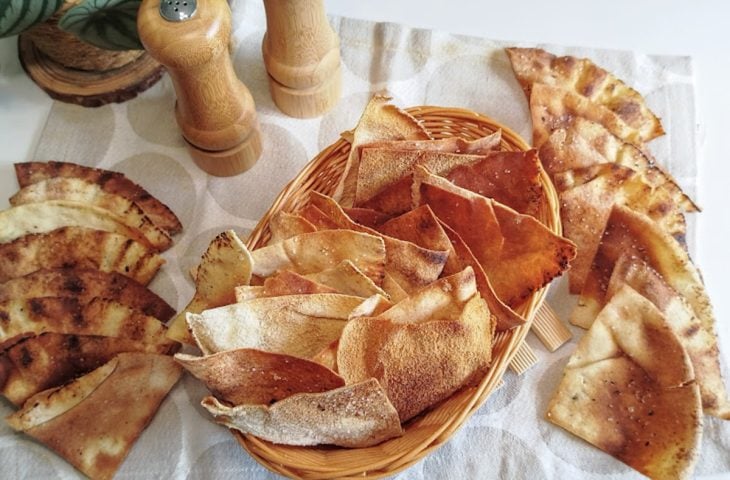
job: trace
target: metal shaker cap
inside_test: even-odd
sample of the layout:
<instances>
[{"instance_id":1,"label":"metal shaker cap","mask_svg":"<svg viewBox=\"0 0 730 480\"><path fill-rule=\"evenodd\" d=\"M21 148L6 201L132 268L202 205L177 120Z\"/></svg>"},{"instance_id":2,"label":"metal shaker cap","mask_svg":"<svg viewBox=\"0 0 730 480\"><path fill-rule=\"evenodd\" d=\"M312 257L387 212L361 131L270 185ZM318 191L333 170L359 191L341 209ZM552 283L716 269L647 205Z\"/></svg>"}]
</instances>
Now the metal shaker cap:
<instances>
[{"instance_id":1,"label":"metal shaker cap","mask_svg":"<svg viewBox=\"0 0 730 480\"><path fill-rule=\"evenodd\" d=\"M160 0L160 15L165 19L172 22L181 22L190 19L195 13L197 6L197 0Z\"/></svg>"}]
</instances>

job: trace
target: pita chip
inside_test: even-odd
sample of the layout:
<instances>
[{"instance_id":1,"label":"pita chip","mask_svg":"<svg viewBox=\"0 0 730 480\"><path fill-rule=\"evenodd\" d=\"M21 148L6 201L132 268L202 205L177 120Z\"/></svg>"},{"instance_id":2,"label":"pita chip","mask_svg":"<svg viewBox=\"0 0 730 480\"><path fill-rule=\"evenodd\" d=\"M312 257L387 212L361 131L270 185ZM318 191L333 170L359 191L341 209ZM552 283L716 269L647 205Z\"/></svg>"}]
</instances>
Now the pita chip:
<instances>
[{"instance_id":1,"label":"pita chip","mask_svg":"<svg viewBox=\"0 0 730 480\"><path fill-rule=\"evenodd\" d=\"M169 354L174 350L173 343L145 343L128 338L92 335L80 335L47 332L22 340L0 354L0 392L10 401L19 407L30 397L44 390L62 385L101 366L118 354L124 352L142 352L162 354Z\"/></svg>"},{"instance_id":2,"label":"pita chip","mask_svg":"<svg viewBox=\"0 0 730 480\"><path fill-rule=\"evenodd\" d=\"M344 386L344 380L332 371L316 362L287 355L251 349L237 349L200 357L184 354L176 354L175 359L189 372L204 383L216 398L231 405L252 404L268 405L298 393L319 393Z\"/></svg>"},{"instance_id":3,"label":"pita chip","mask_svg":"<svg viewBox=\"0 0 730 480\"><path fill-rule=\"evenodd\" d=\"M204 311L200 314L188 314L187 321L193 337L202 352L206 355L223 351L241 348L253 348L265 351L281 353L302 358L310 358L339 337L351 313L363 300L362 298L338 294L311 294L259 298Z\"/></svg>"},{"instance_id":4,"label":"pita chip","mask_svg":"<svg viewBox=\"0 0 730 480\"><path fill-rule=\"evenodd\" d=\"M145 353L122 353L110 361L88 374L60 387L41 392L30 398L22 408L7 418L8 424L15 430L24 432L57 453L88 477L105 480L113 477L141 433L151 421L163 400L180 377L181 370L172 357Z\"/></svg>"},{"instance_id":5,"label":"pita chip","mask_svg":"<svg viewBox=\"0 0 730 480\"><path fill-rule=\"evenodd\" d=\"M186 313L199 313L203 310L230 304L235 302L235 289L237 285L248 284L251 278L253 260L248 250L232 229L219 234L211 243L203 255L196 274L196 290L194 296L184 310L179 313L173 320L168 331L168 337L177 341L187 343L192 343L192 339L186 327L185 317Z\"/></svg>"},{"instance_id":6,"label":"pita chip","mask_svg":"<svg viewBox=\"0 0 730 480\"><path fill-rule=\"evenodd\" d=\"M430 140L396 140L370 143L367 147L378 147L387 148L395 150L425 150L437 152L455 153L479 155L483 155L493 151L500 147L501 139L501 129L491 134L474 139L469 140L459 137L454 136Z\"/></svg>"},{"instance_id":7,"label":"pita chip","mask_svg":"<svg viewBox=\"0 0 730 480\"><path fill-rule=\"evenodd\" d=\"M86 305L97 297L112 300L145 314L166 322L175 314L175 310L152 291L130 278L115 272L105 272L95 269L73 269L63 268L39 270L22 277L12 279L0 284L0 301L28 299L42 297L56 297L73 298L81 305Z\"/></svg>"},{"instance_id":8,"label":"pita chip","mask_svg":"<svg viewBox=\"0 0 730 480\"><path fill-rule=\"evenodd\" d=\"M610 110L630 126L638 131L644 143L665 133L657 116L651 111L642 95L609 72L598 66L588 59L569 56L558 57L541 49L533 48L507 48L506 50L517 78L529 99L534 84L545 84L566 89L589 99Z\"/></svg>"},{"instance_id":9,"label":"pita chip","mask_svg":"<svg viewBox=\"0 0 730 480\"><path fill-rule=\"evenodd\" d=\"M96 168L87 167L71 163L51 161L52 162L36 162L18 163L14 165L17 179L20 187L24 188L32 184L55 178L73 178L96 184L105 192L121 196L138 205L154 224L165 230L171 235L178 233L183 229L179 220L171 210L154 196L119 172L114 172Z\"/></svg>"},{"instance_id":10,"label":"pita chip","mask_svg":"<svg viewBox=\"0 0 730 480\"><path fill-rule=\"evenodd\" d=\"M350 208L343 208L343 210L349 218L350 218L355 222L363 226L378 230L379 226L386 222L390 217L390 216L381 212L369 208L354 207Z\"/></svg>"},{"instance_id":11,"label":"pita chip","mask_svg":"<svg viewBox=\"0 0 730 480\"><path fill-rule=\"evenodd\" d=\"M376 94L367 105L354 131L350 152L343 174L342 179L335 192L334 198L344 207L349 207L353 206L360 162L360 148L364 145L379 141L396 140L427 140L432 138L422 125L411 115L389 103L390 98Z\"/></svg>"},{"instance_id":12,"label":"pita chip","mask_svg":"<svg viewBox=\"0 0 730 480\"><path fill-rule=\"evenodd\" d=\"M566 367L564 376L548 407L547 416L549 420L590 443L651 478L689 478L699 455L702 427L700 394L688 355L658 309L652 303L625 285L613 297L581 340Z\"/></svg>"},{"instance_id":13,"label":"pita chip","mask_svg":"<svg viewBox=\"0 0 730 480\"><path fill-rule=\"evenodd\" d=\"M271 237L267 244L273 244L300 234L309 233L316 231L316 227L300 215L293 214L281 211L273 216L269 224L269 228L271 233Z\"/></svg>"},{"instance_id":14,"label":"pita chip","mask_svg":"<svg viewBox=\"0 0 730 480\"><path fill-rule=\"evenodd\" d=\"M0 283L27 275L42 269L71 268L97 269L106 272L118 272L146 286L154 277L164 261L154 250L123 235L81 227L65 227L47 233L26 235L8 243L0 244Z\"/></svg>"},{"instance_id":15,"label":"pita chip","mask_svg":"<svg viewBox=\"0 0 730 480\"><path fill-rule=\"evenodd\" d=\"M353 264L350 260L344 260L335 267L306 275L305 278L334 289L339 293L354 296L366 298L376 294L387 298L385 291L379 287Z\"/></svg>"},{"instance_id":16,"label":"pita chip","mask_svg":"<svg viewBox=\"0 0 730 480\"><path fill-rule=\"evenodd\" d=\"M382 388L374 378L359 383L320 393L298 393L270 405L239 405L231 407L224 405L213 397L206 397L201 404L215 417L215 422L273 443L304 446L327 444L351 448L360 448L375 445L389 439L402 435L402 429L396 412Z\"/></svg>"}]
</instances>

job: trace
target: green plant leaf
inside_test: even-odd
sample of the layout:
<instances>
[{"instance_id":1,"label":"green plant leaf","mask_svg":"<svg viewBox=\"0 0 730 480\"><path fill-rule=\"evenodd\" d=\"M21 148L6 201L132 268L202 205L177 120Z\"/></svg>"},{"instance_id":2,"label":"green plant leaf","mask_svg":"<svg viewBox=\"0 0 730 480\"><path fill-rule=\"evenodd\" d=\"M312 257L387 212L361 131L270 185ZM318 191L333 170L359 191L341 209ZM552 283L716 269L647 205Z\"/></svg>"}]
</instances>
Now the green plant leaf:
<instances>
[{"instance_id":1,"label":"green plant leaf","mask_svg":"<svg viewBox=\"0 0 730 480\"><path fill-rule=\"evenodd\" d=\"M136 19L141 0L88 0L68 10L59 22L59 26L64 30L74 34L82 40L101 48L112 50L119 50L142 49L137 30Z\"/></svg>"},{"instance_id":2,"label":"green plant leaf","mask_svg":"<svg viewBox=\"0 0 730 480\"><path fill-rule=\"evenodd\" d=\"M65 0L0 0L0 37L5 37L17 34L36 24L46 20L62 6Z\"/></svg>"}]
</instances>

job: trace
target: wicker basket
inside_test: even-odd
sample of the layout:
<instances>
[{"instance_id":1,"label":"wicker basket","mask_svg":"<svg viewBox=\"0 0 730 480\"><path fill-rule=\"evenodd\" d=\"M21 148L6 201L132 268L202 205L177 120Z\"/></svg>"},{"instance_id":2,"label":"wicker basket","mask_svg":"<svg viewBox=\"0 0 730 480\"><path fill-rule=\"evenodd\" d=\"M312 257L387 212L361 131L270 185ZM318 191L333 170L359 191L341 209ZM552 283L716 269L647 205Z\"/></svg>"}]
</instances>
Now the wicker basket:
<instances>
[{"instance_id":1,"label":"wicker basket","mask_svg":"<svg viewBox=\"0 0 730 480\"><path fill-rule=\"evenodd\" d=\"M378 478L394 474L414 464L445 443L458 428L479 408L498 385L508 365L528 332L535 313L543 302L547 288L535 293L518 311L528 319L527 324L497 335L493 346L493 364L487 375L477 386L461 390L434 408L404 424L405 434L372 447L355 449L328 447L302 447L279 445L233 431L240 444L261 464L274 472L293 478L315 479L336 478ZM292 212L302 207L307 201L309 192L316 191L326 194L333 192L343 172L351 145L342 138L321 152L287 185L250 235L247 242L249 249L263 246L270 236L268 225L271 216L280 211ZM429 106L409 108L408 112L421 121L429 132L436 138L452 136L475 139L502 129L501 149L508 151L526 150L530 148L516 133L487 117L467 110ZM561 235L561 228L557 195L549 177L542 171L541 176L545 194L538 219L554 232Z\"/></svg>"}]
</instances>

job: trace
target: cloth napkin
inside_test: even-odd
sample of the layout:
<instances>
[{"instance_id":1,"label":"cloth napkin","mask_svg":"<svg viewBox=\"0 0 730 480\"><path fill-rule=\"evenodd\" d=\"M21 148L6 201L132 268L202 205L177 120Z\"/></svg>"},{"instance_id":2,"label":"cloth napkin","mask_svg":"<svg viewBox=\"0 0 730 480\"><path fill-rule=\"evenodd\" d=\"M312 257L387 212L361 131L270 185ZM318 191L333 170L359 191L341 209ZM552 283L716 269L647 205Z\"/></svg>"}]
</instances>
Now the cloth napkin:
<instances>
[{"instance_id":1,"label":"cloth napkin","mask_svg":"<svg viewBox=\"0 0 730 480\"><path fill-rule=\"evenodd\" d=\"M529 139L531 135L528 106L504 52L505 43L397 25L333 17L329 18L341 41L343 90L338 106L318 119L291 119L277 110L268 92L267 75L261 58L261 41L266 29L262 1L232 1L234 27L232 53L236 72L250 90L256 103L264 146L262 157L250 171L233 178L214 178L201 171L190 160L173 116L174 92L168 77L132 101L91 109L55 102L35 153L36 160L61 160L120 171L147 189L177 212L185 231L175 239L175 246L164 254L167 263L150 287L175 307L182 309L194 292L188 272L217 233L232 227L244 239L287 182L317 153L338 138L340 132L353 127L373 91L387 90L399 106L430 105L461 107L489 115ZM408 480L440 478L578 478L599 480L641 477L625 465L543 419L544 411L575 345L576 339L551 354L531 335L527 340L540 361L520 377L508 371L503 385L445 446L394 478ZM215 425L199 404L207 390L187 374L172 392L119 471L118 478L256 479L279 478L255 462L223 427ZM642 93L661 119L668 134L650 144L650 149L690 195L696 194L697 152L693 71L691 57L651 56L630 52L547 45L537 45L555 53L589 57ZM77 478L81 474L36 442L14 433L0 421L0 476L8 478ZM696 472L698 477L730 472L730 424L706 417L702 453ZM549 302L562 318L567 319L574 302L561 281L552 287ZM10 406L0 403L0 416L10 414ZM694 229L690 222L689 245L694 248ZM570 326L577 339L583 331Z\"/></svg>"}]
</instances>

